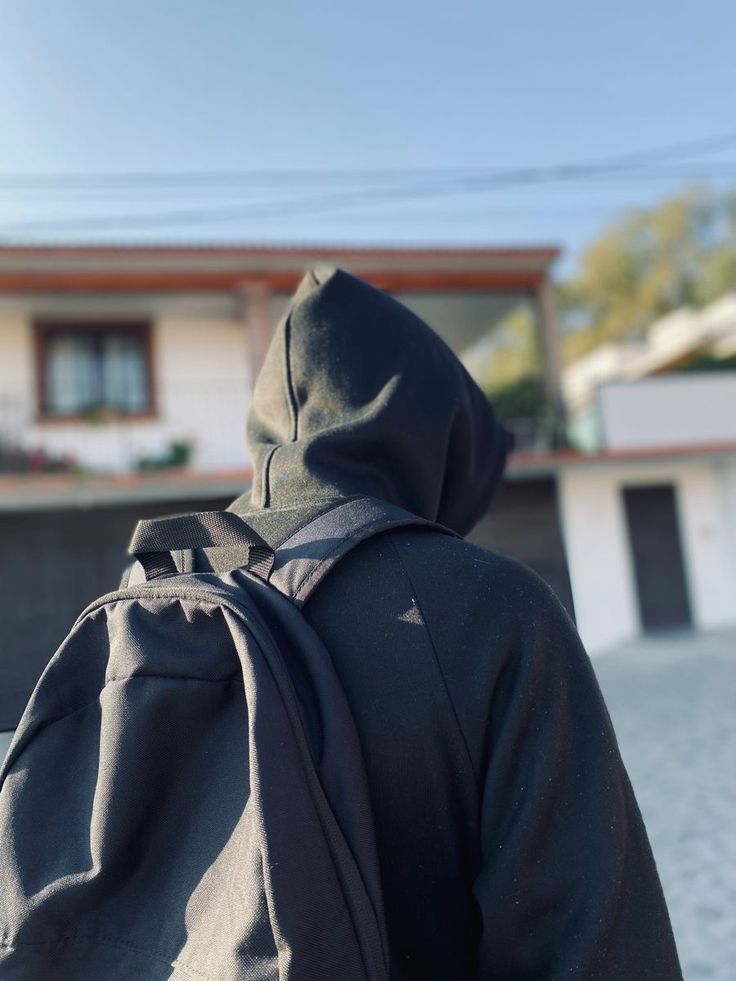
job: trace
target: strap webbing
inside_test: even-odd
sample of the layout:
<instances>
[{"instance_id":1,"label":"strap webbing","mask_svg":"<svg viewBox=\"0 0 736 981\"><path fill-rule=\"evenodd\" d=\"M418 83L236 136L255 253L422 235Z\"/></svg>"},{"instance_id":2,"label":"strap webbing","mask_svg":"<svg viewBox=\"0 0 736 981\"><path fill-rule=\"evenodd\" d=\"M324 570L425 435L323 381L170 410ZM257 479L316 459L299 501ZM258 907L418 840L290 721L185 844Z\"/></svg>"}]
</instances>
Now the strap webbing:
<instances>
[{"instance_id":1,"label":"strap webbing","mask_svg":"<svg viewBox=\"0 0 736 981\"><path fill-rule=\"evenodd\" d=\"M417 516L395 505L373 498L361 498L346 501L321 514L287 539L277 550L269 582L298 606L302 606L325 577L344 556L362 541L389 529L414 525L428 527L445 534L456 535L450 529Z\"/></svg>"},{"instance_id":2,"label":"strap webbing","mask_svg":"<svg viewBox=\"0 0 736 981\"><path fill-rule=\"evenodd\" d=\"M444 534L455 535L450 529L415 515L396 505L374 498L353 498L337 503L297 530L278 547L275 554L265 541L234 512L210 512L139 521L128 550L136 556L148 579L191 571L195 568L193 548L234 548L247 556L247 569L266 580L298 606L302 606L338 562L362 541L393 528L412 526L427 527ZM129 582L138 581L134 568ZM170 552L176 552L176 562Z\"/></svg>"},{"instance_id":3,"label":"strap webbing","mask_svg":"<svg viewBox=\"0 0 736 981\"><path fill-rule=\"evenodd\" d=\"M138 521L128 551L137 558L144 570L148 580L177 573L177 567L171 554L175 550L215 547L239 547L247 550L249 570L262 578L267 578L274 563L274 552L267 543L236 514L225 511L213 511Z\"/></svg>"}]
</instances>

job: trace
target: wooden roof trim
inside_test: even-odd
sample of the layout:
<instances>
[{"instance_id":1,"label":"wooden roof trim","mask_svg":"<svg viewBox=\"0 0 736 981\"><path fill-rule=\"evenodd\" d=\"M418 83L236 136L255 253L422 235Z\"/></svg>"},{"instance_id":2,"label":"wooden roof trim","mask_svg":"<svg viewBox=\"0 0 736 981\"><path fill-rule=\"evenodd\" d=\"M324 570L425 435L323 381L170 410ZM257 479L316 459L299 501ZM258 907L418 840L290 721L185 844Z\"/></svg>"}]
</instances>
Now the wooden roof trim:
<instances>
[{"instance_id":1,"label":"wooden roof trim","mask_svg":"<svg viewBox=\"0 0 736 981\"><path fill-rule=\"evenodd\" d=\"M605 448L590 453L573 450L544 451L534 450L514 451L509 458L509 464L519 473L527 468L537 468L543 466L559 469L571 467L624 463L658 463L679 460L697 460L701 458L728 456L736 456L736 441L722 441L710 443L675 444L671 445L659 444L640 447Z\"/></svg>"},{"instance_id":2,"label":"wooden roof trim","mask_svg":"<svg viewBox=\"0 0 736 981\"><path fill-rule=\"evenodd\" d=\"M172 245L57 245L0 245L0 259L29 256L54 258L65 257L92 258L97 256L116 257L204 258L208 257L245 258L262 257L269 260L280 258L303 258L307 261L333 258L353 260L386 258L427 259L527 259L549 264L561 254L559 247L552 245L509 247L462 246L455 248L451 247L329 246L310 246Z\"/></svg>"},{"instance_id":3,"label":"wooden roof trim","mask_svg":"<svg viewBox=\"0 0 736 981\"><path fill-rule=\"evenodd\" d=\"M0 293L135 293L158 292L188 293L207 292L232 292L255 285L264 286L275 292L292 293L304 274L302 270L176 270L30 270L0 271ZM442 290L526 292L536 290L545 279L544 269L506 269L474 271L452 270L391 270L381 271L352 268L353 272L379 288L392 292L414 291L433 292Z\"/></svg>"}]
</instances>

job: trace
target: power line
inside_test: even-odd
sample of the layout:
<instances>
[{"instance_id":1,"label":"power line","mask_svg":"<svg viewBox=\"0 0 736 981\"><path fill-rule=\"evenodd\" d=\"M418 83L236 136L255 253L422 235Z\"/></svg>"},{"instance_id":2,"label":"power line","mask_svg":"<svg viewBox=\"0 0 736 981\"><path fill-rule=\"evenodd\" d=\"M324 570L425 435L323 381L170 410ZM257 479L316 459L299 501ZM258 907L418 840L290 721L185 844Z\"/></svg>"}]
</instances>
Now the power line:
<instances>
[{"instance_id":1,"label":"power line","mask_svg":"<svg viewBox=\"0 0 736 981\"><path fill-rule=\"evenodd\" d=\"M453 196L482 195L498 190L547 184L588 184L593 182L671 180L684 181L733 179L736 175L736 162L703 161L655 169L652 165L696 153L720 151L736 142L736 131L708 138L635 151L590 161L538 167L519 167L476 172L458 170L362 172L377 181L379 173L401 174L392 183L369 186L346 187L325 194L260 201L232 201L217 207L198 207L154 212L112 213L26 220L5 224L5 235L54 231L81 232L98 230L149 229L192 226L261 218L284 218L385 204L401 205L414 201ZM407 184L407 175L423 173L425 178ZM344 176L352 172L334 171ZM285 185L281 190L294 191ZM149 174L149 178L166 176Z\"/></svg>"},{"instance_id":2,"label":"power line","mask_svg":"<svg viewBox=\"0 0 736 981\"><path fill-rule=\"evenodd\" d=\"M350 191L314 197L256 202L232 202L218 207L180 209L168 211L95 215L64 218L46 218L9 223L1 229L6 234L53 231L81 232L111 229L149 229L191 226L257 219L318 215L337 210L349 210L370 205L392 204L400 206L418 200L430 201L439 197L482 195L498 190L554 183L590 184L598 182L687 181L722 179L736 179L736 161L714 171L675 169L659 172L620 173L538 172L480 180L455 180L410 187L402 186Z\"/></svg>"},{"instance_id":3,"label":"power line","mask_svg":"<svg viewBox=\"0 0 736 981\"><path fill-rule=\"evenodd\" d=\"M165 185L173 187L204 185L240 185L247 182L253 186L290 186L304 182L308 184L332 184L336 182L370 183L413 179L482 179L520 176L540 171L577 172L628 166L698 154L718 152L736 145L736 131L729 131L721 134L576 162L566 162L544 167L521 167L494 169L471 167L387 169L321 169L317 168L257 170L240 170L144 171L44 173L0 173L0 189L19 190L57 190L62 188L91 189L161 187Z\"/></svg>"}]
</instances>

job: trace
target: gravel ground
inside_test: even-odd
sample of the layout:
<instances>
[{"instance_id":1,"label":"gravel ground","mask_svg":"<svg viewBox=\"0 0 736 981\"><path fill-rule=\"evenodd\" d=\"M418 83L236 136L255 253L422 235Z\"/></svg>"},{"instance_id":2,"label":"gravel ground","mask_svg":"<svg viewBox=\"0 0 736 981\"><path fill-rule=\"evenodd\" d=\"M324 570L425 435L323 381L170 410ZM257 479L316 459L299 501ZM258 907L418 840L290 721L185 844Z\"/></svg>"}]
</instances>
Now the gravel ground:
<instances>
[{"instance_id":1,"label":"gravel ground","mask_svg":"<svg viewBox=\"0 0 736 981\"><path fill-rule=\"evenodd\" d=\"M694 636L683 635L636 641L593 661L612 716L622 752L646 823L669 907L686 981L736 981L736 742L736 632ZM9 745L10 733L0 733L0 759Z\"/></svg>"},{"instance_id":2,"label":"gravel ground","mask_svg":"<svg viewBox=\"0 0 736 981\"><path fill-rule=\"evenodd\" d=\"M620 747L645 820L666 895L686 981L736 981L736 632L692 636L684 635L639 640L593 661L616 729Z\"/></svg>"}]
</instances>

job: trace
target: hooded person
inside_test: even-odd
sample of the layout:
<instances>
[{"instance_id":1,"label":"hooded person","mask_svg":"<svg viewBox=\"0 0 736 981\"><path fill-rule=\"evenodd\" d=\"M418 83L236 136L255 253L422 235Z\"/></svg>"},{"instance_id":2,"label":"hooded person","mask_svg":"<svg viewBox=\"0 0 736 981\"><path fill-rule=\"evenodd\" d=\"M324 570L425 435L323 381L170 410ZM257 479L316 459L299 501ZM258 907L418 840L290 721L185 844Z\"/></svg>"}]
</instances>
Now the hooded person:
<instances>
[{"instance_id":1,"label":"hooded person","mask_svg":"<svg viewBox=\"0 0 736 981\"><path fill-rule=\"evenodd\" d=\"M338 564L302 610L326 646L348 699L362 745L372 807L387 924L392 979L396 981L515 981L519 979L681 979L665 902L647 837L593 670L572 623L548 586L522 565L450 535L411 526L381 534L362 543ZM332 500L358 495L376 496L465 535L485 512L505 466L507 438L482 393L441 338L393 298L341 271L319 269L306 276L276 333L255 386L247 432L254 470L253 488L230 506L274 548ZM200 568L216 568L212 553L199 553Z\"/></svg>"}]
</instances>

